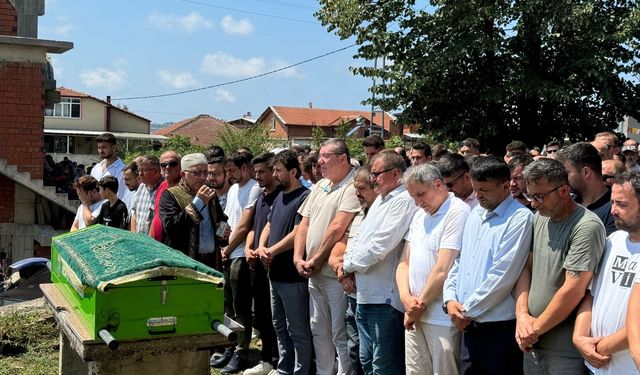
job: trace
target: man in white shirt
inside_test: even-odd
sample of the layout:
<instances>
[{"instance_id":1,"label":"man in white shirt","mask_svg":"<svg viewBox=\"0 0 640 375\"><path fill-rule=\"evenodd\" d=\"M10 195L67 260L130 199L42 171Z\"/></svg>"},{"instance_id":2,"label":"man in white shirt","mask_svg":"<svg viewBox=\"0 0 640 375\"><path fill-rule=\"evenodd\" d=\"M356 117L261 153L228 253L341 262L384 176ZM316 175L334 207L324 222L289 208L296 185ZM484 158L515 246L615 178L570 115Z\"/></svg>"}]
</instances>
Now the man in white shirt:
<instances>
[{"instance_id":1,"label":"man in white shirt","mask_svg":"<svg viewBox=\"0 0 640 375\"><path fill-rule=\"evenodd\" d=\"M575 323L573 335L573 343L580 352L592 373L599 375L637 374L637 370L630 353L626 325L626 311L634 280L637 276L638 258L640 251L640 219L638 215L640 206L638 195L640 191L640 178L635 172L626 172L615 178L611 195L611 211L615 219L615 225L619 229L608 237L603 257L600 263L598 274L581 303Z\"/></svg>"},{"instance_id":2,"label":"man in white shirt","mask_svg":"<svg viewBox=\"0 0 640 375\"><path fill-rule=\"evenodd\" d=\"M396 277L401 300L404 306L405 346L406 368L407 375L418 374L459 374L460 340L461 334L441 308L443 286L448 273L459 254L462 244L462 236L465 222L470 211L470 207L452 193L448 193L441 175L435 166L426 164L411 168L405 175L405 182L408 192L420 209L414 215L410 225Z\"/></svg>"},{"instance_id":3,"label":"man in white shirt","mask_svg":"<svg viewBox=\"0 0 640 375\"><path fill-rule=\"evenodd\" d=\"M231 186L227 194L227 200L225 211L231 231L229 245L221 249L223 259L225 314L244 326L244 330L239 336L235 352L231 349L226 351L221 359L212 364L217 368L222 368L222 373L234 373L247 367L248 363L249 345L251 340L252 326L252 297L250 271L245 255L245 245L246 237L249 232L256 202L262 191L256 181L251 178L252 170L251 161L253 156L247 152L235 152L227 158L225 167Z\"/></svg>"},{"instance_id":4,"label":"man in white shirt","mask_svg":"<svg viewBox=\"0 0 640 375\"><path fill-rule=\"evenodd\" d=\"M392 150L382 150L371 161L371 175L379 194L360 225L358 234L348 245L344 257L343 270L345 274L354 273L357 287L357 298L356 319L360 340L360 358L365 374L394 374L398 365L404 362L403 311L395 281L395 274L402 247L402 240L409 226L410 220L417 208L401 180L406 167L404 159Z\"/></svg>"},{"instance_id":5,"label":"man in white shirt","mask_svg":"<svg viewBox=\"0 0 640 375\"><path fill-rule=\"evenodd\" d=\"M123 170L126 166L124 162L116 155L116 139L113 134L108 133L104 133L95 138L98 153L102 160L93 167L90 174L99 181L104 177L110 175L117 178L119 186L117 195L119 199L123 201L128 208L130 208L131 192L126 186L124 179L124 174Z\"/></svg>"},{"instance_id":6,"label":"man in white shirt","mask_svg":"<svg viewBox=\"0 0 640 375\"><path fill-rule=\"evenodd\" d=\"M75 218L70 231L74 231L80 229L85 228L87 222L90 222L98 216L102 205L106 201L101 198L98 186L98 181L91 176L82 176L73 185L80 200L81 204L77 211Z\"/></svg>"}]
</instances>

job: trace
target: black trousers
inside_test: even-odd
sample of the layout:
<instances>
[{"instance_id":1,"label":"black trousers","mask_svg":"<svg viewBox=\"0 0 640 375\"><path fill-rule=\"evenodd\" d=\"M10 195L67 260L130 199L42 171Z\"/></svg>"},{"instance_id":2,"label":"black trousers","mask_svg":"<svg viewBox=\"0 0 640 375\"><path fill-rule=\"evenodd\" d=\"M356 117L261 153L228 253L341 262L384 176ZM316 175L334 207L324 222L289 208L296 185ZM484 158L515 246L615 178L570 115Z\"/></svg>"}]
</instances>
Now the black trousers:
<instances>
[{"instance_id":1,"label":"black trousers","mask_svg":"<svg viewBox=\"0 0 640 375\"><path fill-rule=\"evenodd\" d=\"M247 359L252 333L252 311L251 307L252 303L251 283L251 279L249 267L245 257L240 257L230 260L226 260L223 265L224 281L224 306L225 314L231 319L236 321L244 326L244 331L239 334L237 344L238 354L241 359Z\"/></svg>"},{"instance_id":2,"label":"black trousers","mask_svg":"<svg viewBox=\"0 0 640 375\"><path fill-rule=\"evenodd\" d=\"M271 306L270 283L265 269L262 263L258 262L250 272L251 276L254 317L254 326L259 331L262 344L261 357L262 361L272 363L274 358L278 358L277 340L273 324Z\"/></svg>"},{"instance_id":3,"label":"black trousers","mask_svg":"<svg viewBox=\"0 0 640 375\"><path fill-rule=\"evenodd\" d=\"M461 344L461 375L523 375L523 354L520 350L515 340L516 320L503 321L482 323L472 322L462 335Z\"/></svg>"}]
</instances>

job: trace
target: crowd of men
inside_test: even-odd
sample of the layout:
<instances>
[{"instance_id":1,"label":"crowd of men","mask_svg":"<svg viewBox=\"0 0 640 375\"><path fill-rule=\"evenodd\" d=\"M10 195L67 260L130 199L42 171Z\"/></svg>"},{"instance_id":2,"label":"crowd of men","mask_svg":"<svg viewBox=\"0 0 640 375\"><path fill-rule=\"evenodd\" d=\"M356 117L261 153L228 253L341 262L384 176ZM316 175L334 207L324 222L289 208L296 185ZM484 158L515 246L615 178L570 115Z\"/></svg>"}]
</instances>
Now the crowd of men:
<instances>
[{"instance_id":1,"label":"crowd of men","mask_svg":"<svg viewBox=\"0 0 640 375\"><path fill-rule=\"evenodd\" d=\"M221 148L212 148L205 154L143 156L127 166L115 155L115 138L107 133L95 139L103 161L74 183L82 203L71 230L98 223L144 233L224 273L224 313L245 327L236 344L213 356L211 365L223 373L266 374L637 374L640 361L640 286L635 288L640 249L640 180L637 142L629 139L620 146L614 133L597 133L593 141L562 145L554 140L538 151L517 140L507 145L503 156L481 155L478 140L464 139L457 151L416 142L410 149L385 149L383 139L372 135L362 142L367 159L360 168L343 141L330 138L311 154L299 147L254 156L245 148L225 156ZM248 353L254 327L259 333L262 344L259 363L250 365Z\"/></svg>"}]
</instances>

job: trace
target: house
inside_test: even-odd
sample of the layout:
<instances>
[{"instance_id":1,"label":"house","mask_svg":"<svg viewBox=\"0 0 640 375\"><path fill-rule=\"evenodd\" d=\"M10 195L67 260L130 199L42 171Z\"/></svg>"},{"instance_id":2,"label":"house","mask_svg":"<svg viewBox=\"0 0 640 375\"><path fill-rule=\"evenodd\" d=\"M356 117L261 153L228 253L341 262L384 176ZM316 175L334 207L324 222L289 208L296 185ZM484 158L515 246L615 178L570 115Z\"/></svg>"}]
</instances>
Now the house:
<instances>
[{"instance_id":1,"label":"house","mask_svg":"<svg viewBox=\"0 0 640 375\"><path fill-rule=\"evenodd\" d=\"M8 264L28 257L49 255L51 236L56 233L56 229L67 229L72 224L64 218L72 217L78 206L78 202L69 201L67 195L57 193L55 187L43 187L44 135L43 124L45 107L51 107L60 97L55 90L56 84L51 67L47 60L47 54L61 54L73 48L72 42L39 39L37 35L38 17L44 14L44 0L24 0L20 1L0 0L0 254L1 262Z\"/></svg>"},{"instance_id":2,"label":"house","mask_svg":"<svg viewBox=\"0 0 640 375\"><path fill-rule=\"evenodd\" d=\"M219 132L229 126L228 124L221 120L206 114L200 114L200 115L177 122L164 128L158 130L152 133L153 135L158 136L172 137L176 135L180 135L188 137L192 144L207 147L211 145L215 140Z\"/></svg>"},{"instance_id":3,"label":"house","mask_svg":"<svg viewBox=\"0 0 640 375\"><path fill-rule=\"evenodd\" d=\"M227 123L234 126L239 129L245 129L256 124L256 119L252 117L251 112L246 112L248 113L239 118L227 121Z\"/></svg>"},{"instance_id":4,"label":"house","mask_svg":"<svg viewBox=\"0 0 640 375\"><path fill-rule=\"evenodd\" d=\"M385 140L394 135L402 135L402 129L395 124L396 117L387 112L374 112L373 119L371 112L355 110L344 110L313 108L311 103L309 107L298 107L270 106L260 115L256 122L269 126L274 138L286 138L289 144L306 145L311 143L313 128L319 128L323 131L326 138L335 137L337 128L342 125L348 129L347 136L352 136L360 138L373 134L382 134Z\"/></svg>"},{"instance_id":5,"label":"house","mask_svg":"<svg viewBox=\"0 0 640 375\"><path fill-rule=\"evenodd\" d=\"M96 136L106 132L112 133L119 142L119 151L123 153L133 149L139 143L150 143L167 139L165 137L150 134L150 120L112 104L109 98L105 101L85 93L68 88L61 87L56 90L60 96L60 101L51 108L45 109L44 126L44 148L46 153L52 155L56 163L66 157L80 164L90 165L91 163L100 161L94 141Z\"/></svg>"}]
</instances>

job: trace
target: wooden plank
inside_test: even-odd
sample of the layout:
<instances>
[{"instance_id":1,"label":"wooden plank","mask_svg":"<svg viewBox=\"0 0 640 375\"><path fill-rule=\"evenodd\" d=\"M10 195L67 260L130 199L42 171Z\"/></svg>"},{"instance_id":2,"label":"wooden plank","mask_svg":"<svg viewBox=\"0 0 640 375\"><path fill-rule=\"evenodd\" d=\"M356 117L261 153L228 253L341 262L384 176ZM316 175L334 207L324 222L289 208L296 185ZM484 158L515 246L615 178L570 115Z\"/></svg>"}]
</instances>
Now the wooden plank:
<instances>
[{"instance_id":1,"label":"wooden plank","mask_svg":"<svg viewBox=\"0 0 640 375\"><path fill-rule=\"evenodd\" d=\"M40 287L44 294L45 300L51 309L63 332L69 340L70 345L84 361L102 361L117 360L134 356L139 356L145 353L152 353L156 354L206 350L221 347L225 347L231 344L225 337L217 332L213 332L209 334L166 337L143 340L121 341L118 349L112 351L101 341L92 341L91 334L81 321L73 308L63 295L55 284L41 284Z\"/></svg>"}]
</instances>

